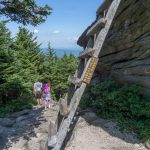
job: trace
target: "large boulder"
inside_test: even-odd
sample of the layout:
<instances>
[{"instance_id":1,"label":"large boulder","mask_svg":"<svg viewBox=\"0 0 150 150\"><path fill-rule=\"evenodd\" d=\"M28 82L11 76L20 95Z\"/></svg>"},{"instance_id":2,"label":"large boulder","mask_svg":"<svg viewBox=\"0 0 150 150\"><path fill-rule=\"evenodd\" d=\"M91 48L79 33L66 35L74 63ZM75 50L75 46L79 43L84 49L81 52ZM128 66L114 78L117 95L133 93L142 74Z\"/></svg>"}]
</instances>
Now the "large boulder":
<instances>
[{"instance_id":1,"label":"large boulder","mask_svg":"<svg viewBox=\"0 0 150 150\"><path fill-rule=\"evenodd\" d=\"M123 83L134 83L139 84L148 89L150 89L150 0L122 0L112 25L102 49L100 56L99 62L96 70L100 76L108 76L113 78L117 81ZM110 5L104 5L105 9ZM85 47L85 42L84 45L80 45ZM82 38L78 39L82 41ZM78 43L82 43L79 40ZM88 41L83 41L86 42Z\"/></svg>"}]
</instances>

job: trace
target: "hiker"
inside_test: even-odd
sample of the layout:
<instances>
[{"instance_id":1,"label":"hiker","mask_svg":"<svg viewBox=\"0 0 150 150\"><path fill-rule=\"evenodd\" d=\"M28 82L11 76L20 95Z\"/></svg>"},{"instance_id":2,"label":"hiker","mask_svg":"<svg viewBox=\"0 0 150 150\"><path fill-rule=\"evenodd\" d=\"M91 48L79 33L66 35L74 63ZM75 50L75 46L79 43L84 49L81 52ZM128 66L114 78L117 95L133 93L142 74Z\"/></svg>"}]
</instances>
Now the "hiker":
<instances>
[{"instance_id":1,"label":"hiker","mask_svg":"<svg viewBox=\"0 0 150 150\"><path fill-rule=\"evenodd\" d=\"M42 90L42 83L39 79L37 83L36 81L34 84L34 94L37 101L37 105L40 105L41 104Z\"/></svg>"},{"instance_id":2,"label":"hiker","mask_svg":"<svg viewBox=\"0 0 150 150\"><path fill-rule=\"evenodd\" d=\"M47 82L45 82L43 86L43 98L45 106L45 110L46 110L48 106L50 108L51 107L50 103L51 99L51 85L49 81Z\"/></svg>"}]
</instances>

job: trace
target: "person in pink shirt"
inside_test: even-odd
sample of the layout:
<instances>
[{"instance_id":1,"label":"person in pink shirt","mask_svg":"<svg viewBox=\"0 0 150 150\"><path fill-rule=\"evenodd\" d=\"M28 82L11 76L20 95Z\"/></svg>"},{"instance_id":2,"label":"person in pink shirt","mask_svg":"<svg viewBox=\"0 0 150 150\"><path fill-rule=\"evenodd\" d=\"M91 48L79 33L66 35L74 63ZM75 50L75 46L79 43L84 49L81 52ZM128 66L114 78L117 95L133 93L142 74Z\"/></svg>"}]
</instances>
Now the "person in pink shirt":
<instances>
[{"instance_id":1,"label":"person in pink shirt","mask_svg":"<svg viewBox=\"0 0 150 150\"><path fill-rule=\"evenodd\" d=\"M46 81L43 85L43 98L45 106L45 110L48 108L46 107L50 108L51 104L50 106L51 96L51 85L49 81L47 83Z\"/></svg>"}]
</instances>

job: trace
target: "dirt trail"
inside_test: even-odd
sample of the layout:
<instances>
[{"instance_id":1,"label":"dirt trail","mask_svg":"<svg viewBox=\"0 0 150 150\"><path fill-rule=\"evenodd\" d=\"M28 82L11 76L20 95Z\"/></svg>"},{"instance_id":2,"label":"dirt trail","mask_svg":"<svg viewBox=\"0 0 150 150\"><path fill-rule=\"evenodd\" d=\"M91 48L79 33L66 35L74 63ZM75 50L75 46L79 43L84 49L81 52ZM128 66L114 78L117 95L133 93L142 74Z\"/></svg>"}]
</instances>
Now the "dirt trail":
<instances>
[{"instance_id":1,"label":"dirt trail","mask_svg":"<svg viewBox=\"0 0 150 150\"><path fill-rule=\"evenodd\" d=\"M55 107L55 106L52 108L45 111L43 106L38 106L40 107L35 107L32 109L28 109L18 112L11 114L4 118L0 118L0 150L44 150L47 141L48 131L49 122L50 118L54 116L56 112Z\"/></svg>"},{"instance_id":2,"label":"dirt trail","mask_svg":"<svg viewBox=\"0 0 150 150\"><path fill-rule=\"evenodd\" d=\"M10 115L4 118L0 118L0 150L45 150L45 146L47 141L49 121L55 114L57 109L56 110L57 105L46 111L45 112L43 107L36 107L30 110L27 109ZM141 142L137 139L135 134L131 133L123 132L120 131L116 123L109 120L100 119L92 112L86 112L84 115L80 116L74 129L71 137L67 144L65 150L147 150Z\"/></svg>"},{"instance_id":3,"label":"dirt trail","mask_svg":"<svg viewBox=\"0 0 150 150\"><path fill-rule=\"evenodd\" d=\"M79 117L79 120L78 120L73 133L65 149L66 150L147 150L143 144L137 139L135 134L131 133L123 132L120 131L116 123L109 120L106 120L98 118L94 113L90 112L86 113L81 117Z\"/></svg>"}]
</instances>

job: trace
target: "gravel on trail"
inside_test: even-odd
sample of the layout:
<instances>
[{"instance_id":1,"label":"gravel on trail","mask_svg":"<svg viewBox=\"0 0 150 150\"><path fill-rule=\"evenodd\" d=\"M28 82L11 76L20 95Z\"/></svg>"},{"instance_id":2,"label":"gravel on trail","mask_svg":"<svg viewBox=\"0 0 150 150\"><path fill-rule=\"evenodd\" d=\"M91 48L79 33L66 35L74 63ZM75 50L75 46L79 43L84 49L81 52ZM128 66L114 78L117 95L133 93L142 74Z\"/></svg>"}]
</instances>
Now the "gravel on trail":
<instances>
[{"instance_id":1,"label":"gravel on trail","mask_svg":"<svg viewBox=\"0 0 150 150\"><path fill-rule=\"evenodd\" d=\"M82 116L80 116L72 133L71 137L66 146L65 150L147 150L143 144L139 141L134 133L129 133L121 131L120 130L116 123L110 120L101 119L97 117L95 113L91 112L87 112Z\"/></svg>"},{"instance_id":2,"label":"gravel on trail","mask_svg":"<svg viewBox=\"0 0 150 150\"><path fill-rule=\"evenodd\" d=\"M65 150L147 150L143 144L137 139L136 134L132 133L128 133L124 131L121 131L116 123L110 120L101 119L96 116L96 114L91 111L88 111L78 117L77 123L76 123L73 131L71 134L71 136L66 145ZM0 118L0 150L45 150L47 141L49 121L54 117L57 112L57 105L45 111L43 106L35 107L32 109L26 109L22 111L14 113L5 117L6 118Z\"/></svg>"}]
</instances>

